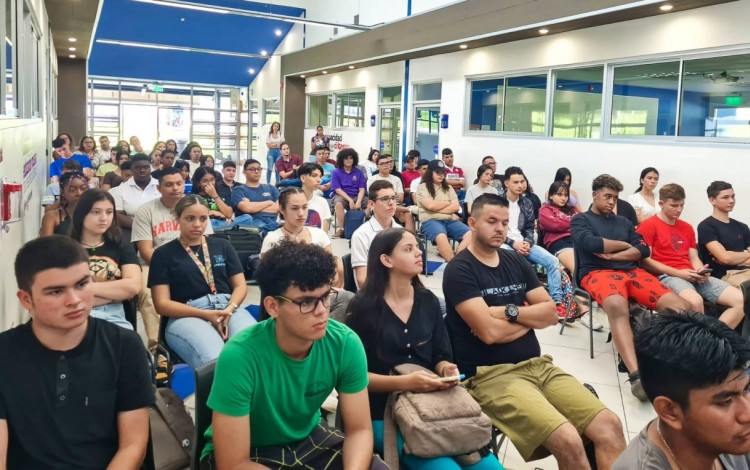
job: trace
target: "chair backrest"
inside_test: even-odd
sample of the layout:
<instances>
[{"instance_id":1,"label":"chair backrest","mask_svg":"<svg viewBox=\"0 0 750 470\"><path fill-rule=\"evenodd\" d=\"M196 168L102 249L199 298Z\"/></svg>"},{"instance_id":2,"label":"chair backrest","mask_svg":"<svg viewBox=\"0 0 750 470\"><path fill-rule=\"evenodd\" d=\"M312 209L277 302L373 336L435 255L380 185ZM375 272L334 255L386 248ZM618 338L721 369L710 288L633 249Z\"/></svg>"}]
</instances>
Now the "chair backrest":
<instances>
[{"instance_id":1,"label":"chair backrest","mask_svg":"<svg viewBox=\"0 0 750 470\"><path fill-rule=\"evenodd\" d=\"M196 435L194 439L195 446L193 450L193 460L191 468L194 470L200 469L200 457L206 442L204 435L212 420L212 411L207 407L207 402L214 379L216 365L216 361L212 361L202 366L195 370L195 423Z\"/></svg>"},{"instance_id":2,"label":"chair backrest","mask_svg":"<svg viewBox=\"0 0 750 470\"><path fill-rule=\"evenodd\" d=\"M342 260L344 273L344 289L353 293L357 293L357 289L355 281L355 275L353 270L351 258L351 254L349 253L342 256Z\"/></svg>"},{"instance_id":3,"label":"chair backrest","mask_svg":"<svg viewBox=\"0 0 750 470\"><path fill-rule=\"evenodd\" d=\"M467 225L468 225L468 219L470 215L468 209L468 203L464 201L462 204L462 222Z\"/></svg>"},{"instance_id":4,"label":"chair backrest","mask_svg":"<svg viewBox=\"0 0 750 470\"><path fill-rule=\"evenodd\" d=\"M575 243L573 248L574 256L574 271L572 274L572 279L571 279L574 288L580 287L579 270L580 263L579 250L575 249Z\"/></svg>"}]
</instances>

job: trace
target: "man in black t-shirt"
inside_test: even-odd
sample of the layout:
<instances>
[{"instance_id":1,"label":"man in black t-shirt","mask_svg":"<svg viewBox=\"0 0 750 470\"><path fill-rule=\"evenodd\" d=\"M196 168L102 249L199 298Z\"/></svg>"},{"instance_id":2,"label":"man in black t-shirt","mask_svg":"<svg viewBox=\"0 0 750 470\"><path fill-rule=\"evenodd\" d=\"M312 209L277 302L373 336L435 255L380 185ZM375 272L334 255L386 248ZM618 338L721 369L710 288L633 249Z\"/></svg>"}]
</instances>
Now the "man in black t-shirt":
<instances>
[{"instance_id":1,"label":"man in black t-shirt","mask_svg":"<svg viewBox=\"0 0 750 470\"><path fill-rule=\"evenodd\" d=\"M723 181L713 181L707 189L709 201L713 207L713 213L697 226L699 254L703 262L708 264L712 271L711 275L721 279L736 287L742 287L743 282L750 280L750 228L745 224L729 217L729 213L734 209L735 201L735 193L731 184ZM745 288L742 289L746 299L750 298Z\"/></svg>"},{"instance_id":2,"label":"man in black t-shirt","mask_svg":"<svg viewBox=\"0 0 750 470\"><path fill-rule=\"evenodd\" d=\"M500 430L508 436L526 461L539 459L551 453L555 456L561 468L589 468L580 434L584 435L595 443L597 463L607 469L626 446L620 419L575 379L552 364L552 358L547 355L542 356L534 330L557 324L555 304L539 282L534 271L522 255L500 248L507 235L509 219L508 201L498 196L485 193L474 201L469 221L472 237L469 246L449 263L445 271L443 285L447 307L446 322L452 344L455 362L468 379L465 384L472 395Z\"/></svg>"},{"instance_id":3,"label":"man in black t-shirt","mask_svg":"<svg viewBox=\"0 0 750 470\"><path fill-rule=\"evenodd\" d=\"M17 296L23 307L29 310L32 320L0 335L0 460L0 468L46 469L117 468L139 468L144 459L149 432L148 407L153 404L154 396L146 350L137 334L103 320L88 318L94 299L88 256L80 244L70 237L56 236L37 238L22 247L15 260L15 273L19 289Z\"/></svg>"}]
</instances>

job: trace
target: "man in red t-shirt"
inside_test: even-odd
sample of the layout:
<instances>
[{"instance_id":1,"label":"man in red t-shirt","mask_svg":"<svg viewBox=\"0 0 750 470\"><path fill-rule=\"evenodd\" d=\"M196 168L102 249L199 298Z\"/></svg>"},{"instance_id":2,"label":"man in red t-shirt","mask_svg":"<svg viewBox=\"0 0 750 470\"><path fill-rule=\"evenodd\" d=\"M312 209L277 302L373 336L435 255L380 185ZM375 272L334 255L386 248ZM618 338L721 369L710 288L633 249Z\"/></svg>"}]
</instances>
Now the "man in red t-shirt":
<instances>
[{"instance_id":1,"label":"man in red t-shirt","mask_svg":"<svg viewBox=\"0 0 750 470\"><path fill-rule=\"evenodd\" d=\"M420 155L418 151L413 150L407 154L405 162L405 170L401 174L404 191L408 198L409 195L411 183L416 179L421 177L421 174L417 167L417 163Z\"/></svg>"},{"instance_id":2,"label":"man in red t-shirt","mask_svg":"<svg viewBox=\"0 0 750 470\"><path fill-rule=\"evenodd\" d=\"M694 228L688 223L679 219L684 208L685 192L679 184L667 184L659 190L659 199L660 213L647 219L638 226L637 230L651 250L651 257L642 260L645 268L657 276L662 283L690 303L691 309L697 312L703 313L704 299L708 302L728 307L722 314L719 319L732 328L736 327L745 316L743 295L740 290L715 277L711 277L711 270L699 259Z\"/></svg>"},{"instance_id":3,"label":"man in red t-shirt","mask_svg":"<svg viewBox=\"0 0 750 470\"><path fill-rule=\"evenodd\" d=\"M460 167L454 166L454 156L452 151L449 147L442 150L442 159L445 165L446 182L455 190L460 200L462 200L466 183L463 170Z\"/></svg>"}]
</instances>

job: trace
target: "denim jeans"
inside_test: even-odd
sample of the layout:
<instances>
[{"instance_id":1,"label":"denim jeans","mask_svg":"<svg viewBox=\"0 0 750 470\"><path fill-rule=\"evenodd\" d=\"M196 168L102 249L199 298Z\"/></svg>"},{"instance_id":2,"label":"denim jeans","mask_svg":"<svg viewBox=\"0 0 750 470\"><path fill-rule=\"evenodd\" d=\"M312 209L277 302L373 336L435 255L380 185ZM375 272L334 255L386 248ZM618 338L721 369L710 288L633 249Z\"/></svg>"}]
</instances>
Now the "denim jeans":
<instances>
[{"instance_id":1,"label":"denim jeans","mask_svg":"<svg viewBox=\"0 0 750 470\"><path fill-rule=\"evenodd\" d=\"M235 226L246 227L254 227L253 221L253 217L249 214L243 214L234 218L232 222L228 222L224 219L211 219L212 229L221 229L230 228Z\"/></svg>"},{"instance_id":2,"label":"denim jeans","mask_svg":"<svg viewBox=\"0 0 750 470\"><path fill-rule=\"evenodd\" d=\"M279 183L279 176L277 171L275 167L276 163L281 157L281 151L277 147L272 149L268 149L267 156L267 170L266 174L267 184L270 184L271 180L271 173L273 172L275 176L275 183Z\"/></svg>"},{"instance_id":3,"label":"denim jeans","mask_svg":"<svg viewBox=\"0 0 750 470\"><path fill-rule=\"evenodd\" d=\"M204 320L194 317L184 317L180 318L170 318L166 327L165 338L170 348L192 368L194 369L217 358L225 343L213 325ZM228 324L228 338L232 337L240 331L256 323L256 321L246 309L239 309L230 316ZM225 308L229 300L229 294L217 294L213 300L211 294L188 302L189 306L205 310Z\"/></svg>"},{"instance_id":4,"label":"denim jeans","mask_svg":"<svg viewBox=\"0 0 750 470\"><path fill-rule=\"evenodd\" d=\"M95 307L91 311L90 316L96 318L107 321L121 327L132 331L133 327L131 323L126 320L124 308L122 302L112 302L112 303Z\"/></svg>"},{"instance_id":5,"label":"denim jeans","mask_svg":"<svg viewBox=\"0 0 750 470\"><path fill-rule=\"evenodd\" d=\"M529 262L533 264L539 264L543 266L547 274L548 285L549 293L553 300L557 303L563 302L563 294L561 285L562 281L560 273L560 267L558 259L543 248L537 245L531 245L530 254L526 257ZM511 246L503 243L502 249L513 250Z\"/></svg>"}]
</instances>

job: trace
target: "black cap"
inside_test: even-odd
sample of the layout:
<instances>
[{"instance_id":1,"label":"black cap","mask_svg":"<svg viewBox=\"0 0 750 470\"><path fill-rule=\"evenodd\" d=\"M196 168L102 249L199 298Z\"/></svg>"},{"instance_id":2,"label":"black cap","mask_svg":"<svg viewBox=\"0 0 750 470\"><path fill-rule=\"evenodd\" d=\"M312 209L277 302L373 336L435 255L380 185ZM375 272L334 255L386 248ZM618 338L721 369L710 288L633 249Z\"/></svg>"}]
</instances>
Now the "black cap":
<instances>
[{"instance_id":1,"label":"black cap","mask_svg":"<svg viewBox=\"0 0 750 470\"><path fill-rule=\"evenodd\" d=\"M445 167L446 169L444 162L441 160L431 160L428 166L428 170L435 172L445 172Z\"/></svg>"},{"instance_id":2,"label":"black cap","mask_svg":"<svg viewBox=\"0 0 750 470\"><path fill-rule=\"evenodd\" d=\"M429 161L425 159L420 159L418 162L418 167L421 167L425 165L429 165Z\"/></svg>"},{"instance_id":3,"label":"black cap","mask_svg":"<svg viewBox=\"0 0 750 470\"><path fill-rule=\"evenodd\" d=\"M59 138L52 141L52 148L57 149L62 147L65 145L65 141L63 139Z\"/></svg>"}]
</instances>

